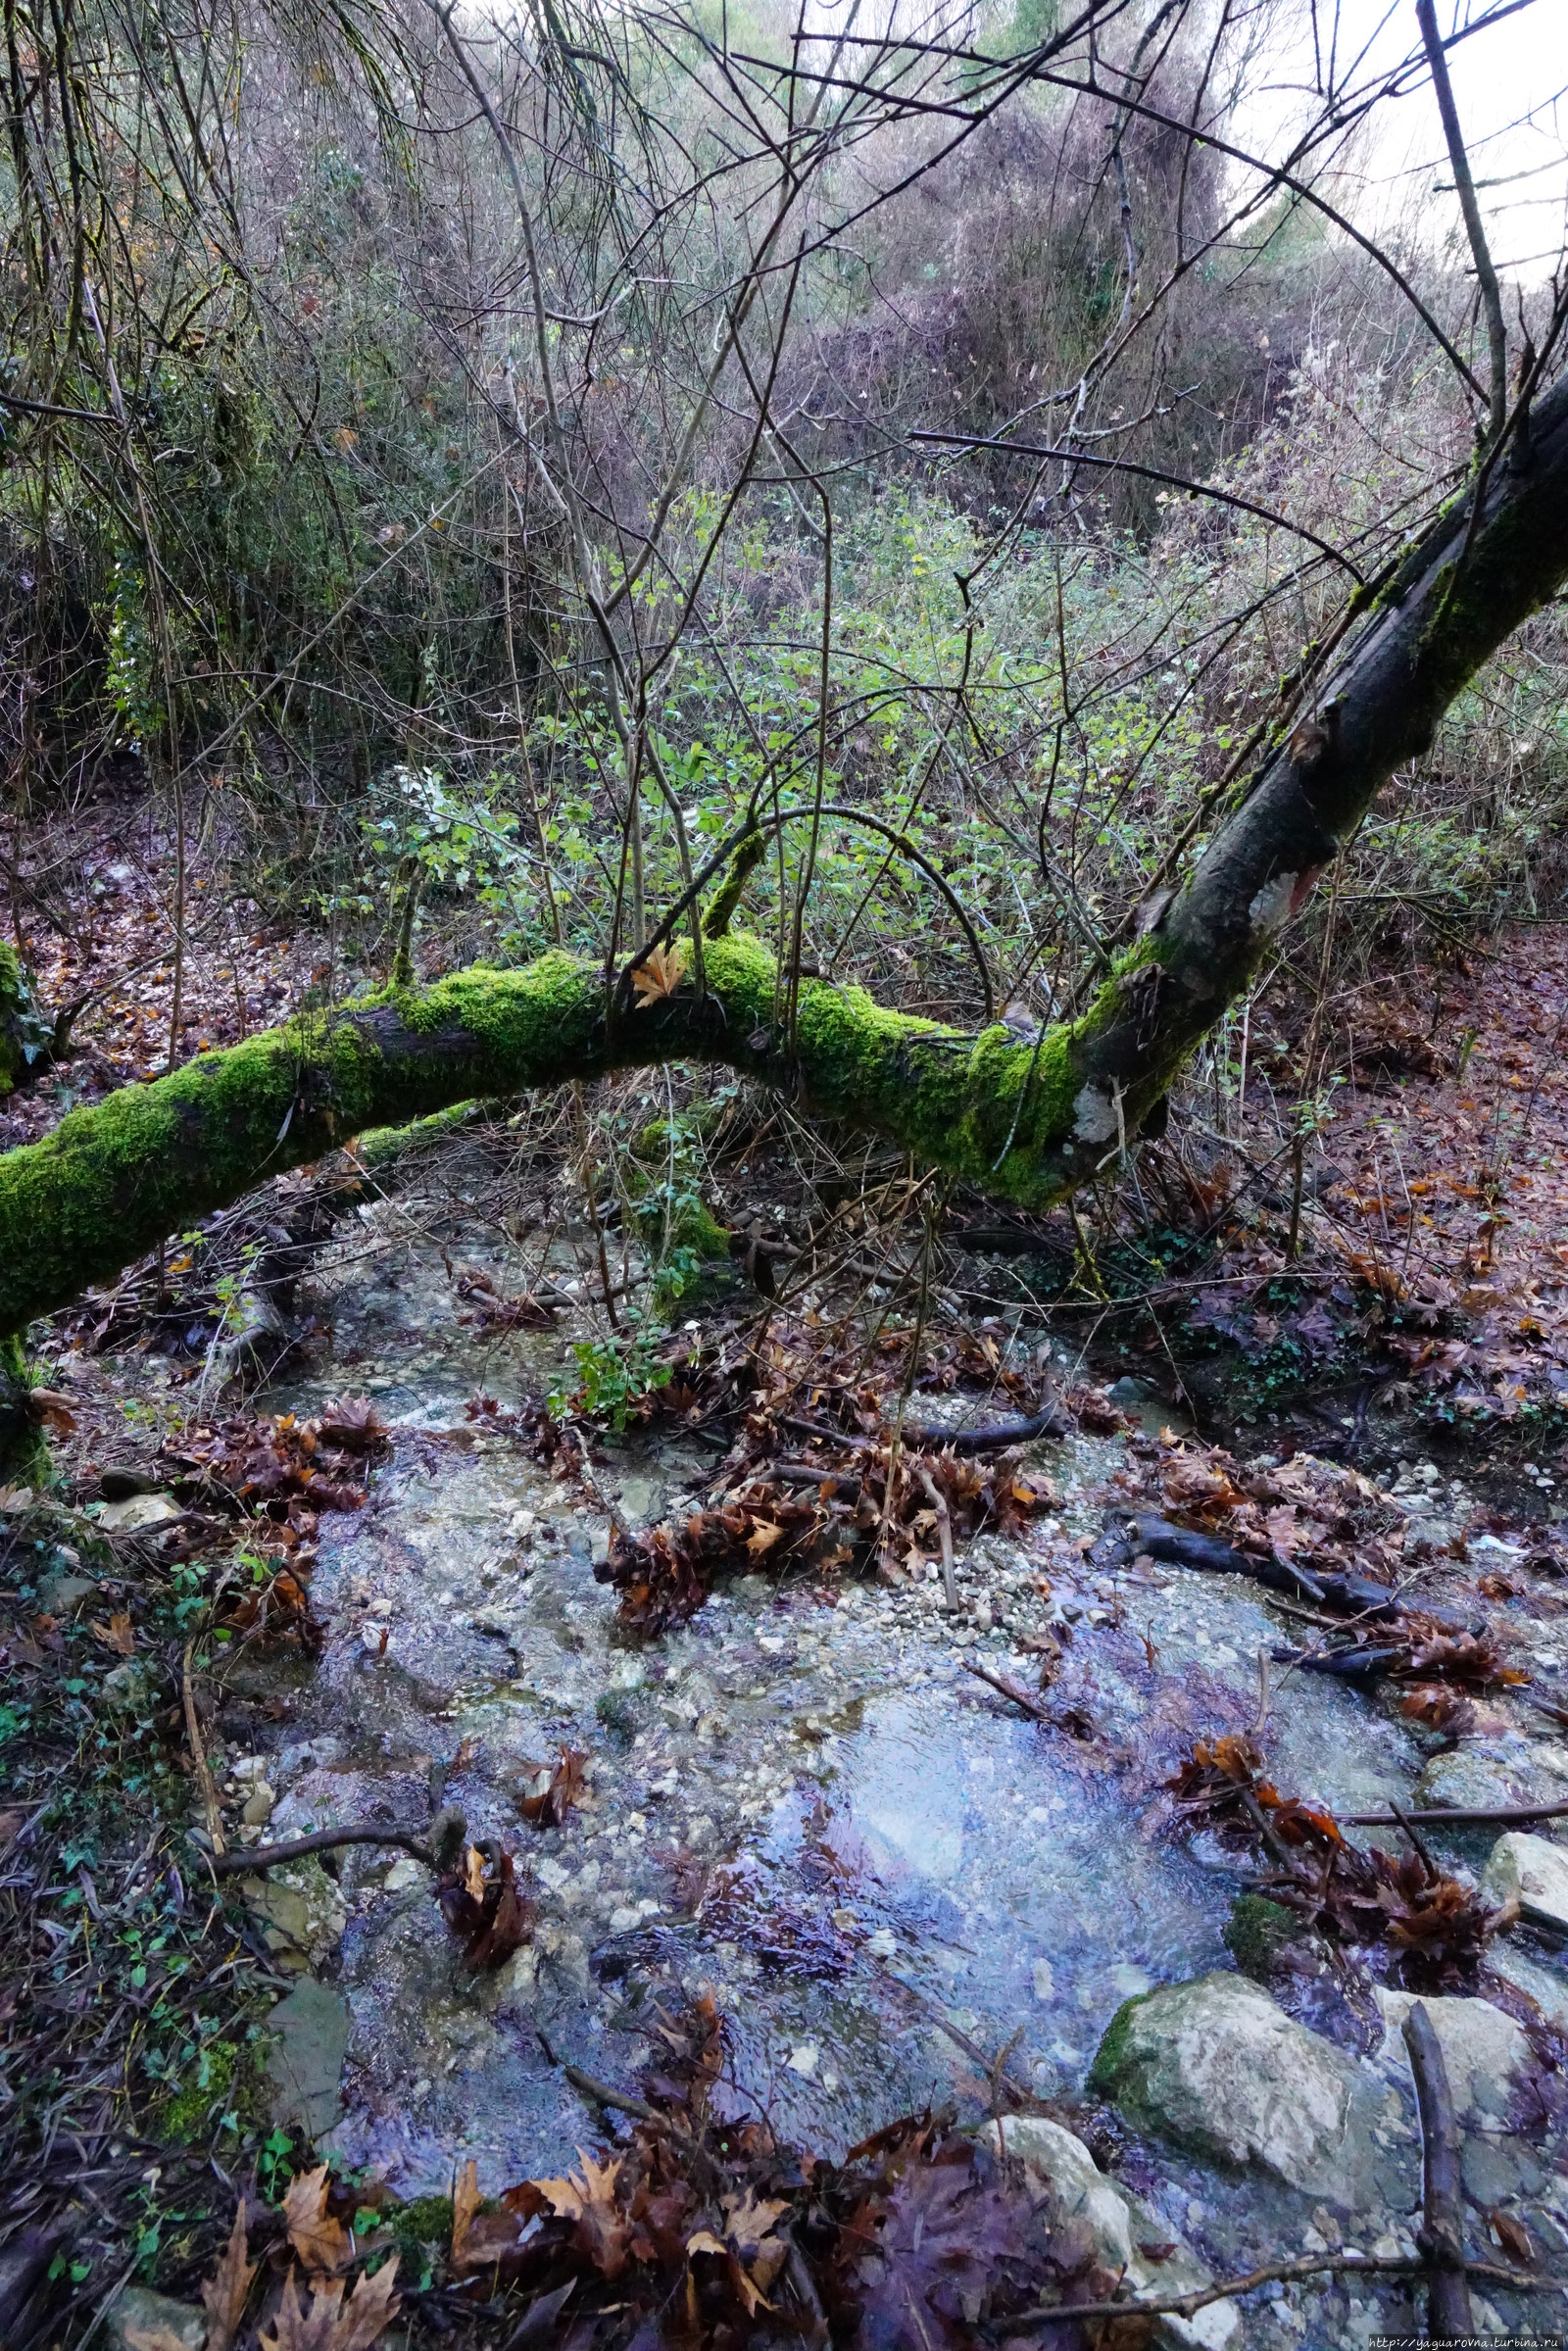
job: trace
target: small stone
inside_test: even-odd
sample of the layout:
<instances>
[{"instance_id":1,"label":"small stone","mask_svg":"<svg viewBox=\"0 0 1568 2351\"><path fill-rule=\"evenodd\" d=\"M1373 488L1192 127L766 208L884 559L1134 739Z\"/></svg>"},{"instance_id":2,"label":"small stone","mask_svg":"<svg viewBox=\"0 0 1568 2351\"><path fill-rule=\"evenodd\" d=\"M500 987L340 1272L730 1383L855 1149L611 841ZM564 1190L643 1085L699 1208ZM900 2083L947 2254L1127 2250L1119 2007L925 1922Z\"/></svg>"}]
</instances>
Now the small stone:
<instances>
[{"instance_id":1,"label":"small stone","mask_svg":"<svg viewBox=\"0 0 1568 2351\"><path fill-rule=\"evenodd\" d=\"M401 1855L388 1869L382 1882L384 1890L391 1892L401 1892L420 1884L425 1874L422 1865L411 1855Z\"/></svg>"},{"instance_id":2,"label":"small stone","mask_svg":"<svg viewBox=\"0 0 1568 2351\"><path fill-rule=\"evenodd\" d=\"M103 1700L113 1712L135 1714L140 1720L151 1714L156 1703L158 1683L150 1661L132 1657L113 1669L105 1677L101 1690Z\"/></svg>"},{"instance_id":3,"label":"small stone","mask_svg":"<svg viewBox=\"0 0 1568 2351\"><path fill-rule=\"evenodd\" d=\"M875 1930L867 1939L864 1950L871 1956L883 1959L894 1957L897 1947L896 1937L892 1930L884 1927Z\"/></svg>"},{"instance_id":4,"label":"small stone","mask_svg":"<svg viewBox=\"0 0 1568 2351\"><path fill-rule=\"evenodd\" d=\"M123 1500L106 1503L98 1514L97 1524L104 1532L114 1534L131 1534L145 1532L184 1516L182 1507L172 1496L165 1494L137 1494Z\"/></svg>"},{"instance_id":5,"label":"small stone","mask_svg":"<svg viewBox=\"0 0 1568 2351\"><path fill-rule=\"evenodd\" d=\"M1568 2034L1568 1976L1519 1950L1511 1941L1495 1940L1488 1951L1487 1966L1491 1974L1534 2001L1546 2023L1560 2034Z\"/></svg>"},{"instance_id":6,"label":"small stone","mask_svg":"<svg viewBox=\"0 0 1568 2351\"><path fill-rule=\"evenodd\" d=\"M264 1938L276 1953L298 1965L318 1963L336 1948L347 1927L347 1912L340 1888L314 1858L271 1870L266 1878L247 1878L239 1888L249 1908L263 1924Z\"/></svg>"},{"instance_id":7,"label":"small stone","mask_svg":"<svg viewBox=\"0 0 1568 2351\"><path fill-rule=\"evenodd\" d=\"M276 1792L263 1781L254 1786L242 1808L241 1818L246 1827L259 1828L265 1826L271 1817L277 1801Z\"/></svg>"},{"instance_id":8,"label":"small stone","mask_svg":"<svg viewBox=\"0 0 1568 2351\"><path fill-rule=\"evenodd\" d=\"M1568 1850L1544 1837L1522 1832L1509 1832L1498 1838L1489 1858L1482 1880L1482 1891L1494 1902L1518 1901L1521 1915L1531 1922L1560 1932L1568 1932Z\"/></svg>"},{"instance_id":9,"label":"small stone","mask_svg":"<svg viewBox=\"0 0 1568 2351\"><path fill-rule=\"evenodd\" d=\"M112 2351L130 2351L131 2335L171 2336L182 2351L200 2351L207 2334L207 2321L202 2311L142 2286L130 2285L122 2290L104 2317L106 2340Z\"/></svg>"},{"instance_id":10,"label":"small stone","mask_svg":"<svg viewBox=\"0 0 1568 2351\"><path fill-rule=\"evenodd\" d=\"M620 1935L630 1932L640 1924L640 1914L634 1906L624 1904L612 1910L609 1922L611 1934Z\"/></svg>"},{"instance_id":11,"label":"small stone","mask_svg":"<svg viewBox=\"0 0 1568 2351\"><path fill-rule=\"evenodd\" d=\"M820 2052L815 2043L806 2042L793 2049L787 2061L788 2068L809 2081L815 2079L820 2063Z\"/></svg>"},{"instance_id":12,"label":"small stone","mask_svg":"<svg viewBox=\"0 0 1568 2351\"><path fill-rule=\"evenodd\" d=\"M1033 1963L1032 1975L1034 1994L1037 2000L1048 2003L1054 2000L1054 1972L1050 1961L1041 1957Z\"/></svg>"}]
</instances>

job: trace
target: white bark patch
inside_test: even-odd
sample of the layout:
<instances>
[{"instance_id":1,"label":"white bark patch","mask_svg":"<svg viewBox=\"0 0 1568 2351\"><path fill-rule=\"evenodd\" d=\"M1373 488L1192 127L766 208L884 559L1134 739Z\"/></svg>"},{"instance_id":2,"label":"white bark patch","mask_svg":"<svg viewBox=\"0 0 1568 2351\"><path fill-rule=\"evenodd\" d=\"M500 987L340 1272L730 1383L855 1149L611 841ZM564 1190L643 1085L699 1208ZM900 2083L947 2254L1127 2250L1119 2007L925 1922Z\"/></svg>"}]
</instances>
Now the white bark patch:
<instances>
[{"instance_id":1,"label":"white bark patch","mask_svg":"<svg viewBox=\"0 0 1568 2351\"><path fill-rule=\"evenodd\" d=\"M1118 1134L1118 1121L1115 1103L1108 1091L1087 1082L1075 1099L1075 1136L1088 1143L1103 1143Z\"/></svg>"},{"instance_id":2,"label":"white bark patch","mask_svg":"<svg viewBox=\"0 0 1568 2351\"><path fill-rule=\"evenodd\" d=\"M1249 913L1253 930L1266 936L1280 929L1289 918L1298 877L1294 871L1279 874L1256 894L1250 905Z\"/></svg>"}]
</instances>

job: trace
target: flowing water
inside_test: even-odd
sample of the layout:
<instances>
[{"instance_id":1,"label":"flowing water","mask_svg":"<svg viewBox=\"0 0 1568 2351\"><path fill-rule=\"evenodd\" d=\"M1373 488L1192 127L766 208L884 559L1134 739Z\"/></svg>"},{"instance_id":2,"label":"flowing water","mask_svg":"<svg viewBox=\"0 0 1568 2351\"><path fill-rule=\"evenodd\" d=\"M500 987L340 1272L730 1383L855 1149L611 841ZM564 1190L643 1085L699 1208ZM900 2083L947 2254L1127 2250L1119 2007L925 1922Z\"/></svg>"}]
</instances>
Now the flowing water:
<instances>
[{"instance_id":1,"label":"flowing water","mask_svg":"<svg viewBox=\"0 0 1568 2351\"><path fill-rule=\"evenodd\" d=\"M565 2168L603 2127L553 2059L629 2086L656 2002L704 1984L728 2019L731 2096L765 2109L782 2137L835 2155L902 2112L949 2100L981 2114L999 2051L1012 2081L1074 2116L1103 2029L1130 1994L1229 1965L1222 1930L1249 1873L1235 1856L1151 1829L1151 1795L1101 1760L1107 1746L1135 1746L1154 1693L1183 1688L1235 1723L1256 1706L1258 1651L1278 1644L1283 1625L1251 1585L1176 1570L1101 1574L1072 1544L1100 1532L1121 1438L1041 1446L1059 1505L1022 1543L984 1538L959 1564L967 1615L957 1628L935 1607L936 1589L740 1580L680 1630L639 1646L617 1631L613 1594L594 1578L609 1519L464 1404L480 1386L506 1405L559 1377L563 1341L553 1333L483 1346L457 1324L438 1250L419 1246L331 1275L333 1360L266 1402L305 1411L346 1389L366 1389L396 1428L396 1446L358 1515L324 1519L313 1598L329 1636L265 1764L280 1799L269 1837L368 1817L422 1827L436 1798L462 1806L471 1835L501 1837L530 1876L540 1918L532 1946L489 1979L469 1976L417 1863L362 1847L341 1858L343 1936L317 1966L347 2005L347 2058L329 2145L409 2195L448 2191L456 2164L472 2155L485 2190ZM1425 1757L1416 1732L1341 1684L1299 1674L1270 1706L1269 1765L1276 1781L1345 1812L1408 1798ZM1282 2186L1131 2144L1124 2172L1215 2266L1297 2251L1333 2219ZM596 1446L594 1483L624 1524L652 1524L702 1498L715 1456L682 1434ZM1067 1625L1077 1693L1091 1695L1097 1746L1021 1718L967 1669L977 1660L1035 1684L1025 1629ZM1359 2343L1407 2304L1294 2287L1247 2323L1249 2343ZM1467 2161L1490 2196L1534 2197L1537 2236L1568 2248L1568 2199L1553 2158L1525 2134L1498 2133ZM1420 2187L1407 2078L1396 2064L1383 2074L1386 2210L1355 2240L1407 2246ZM517 1818L518 1789L565 1745L589 1753L587 1793L560 1828L534 1833Z\"/></svg>"}]
</instances>

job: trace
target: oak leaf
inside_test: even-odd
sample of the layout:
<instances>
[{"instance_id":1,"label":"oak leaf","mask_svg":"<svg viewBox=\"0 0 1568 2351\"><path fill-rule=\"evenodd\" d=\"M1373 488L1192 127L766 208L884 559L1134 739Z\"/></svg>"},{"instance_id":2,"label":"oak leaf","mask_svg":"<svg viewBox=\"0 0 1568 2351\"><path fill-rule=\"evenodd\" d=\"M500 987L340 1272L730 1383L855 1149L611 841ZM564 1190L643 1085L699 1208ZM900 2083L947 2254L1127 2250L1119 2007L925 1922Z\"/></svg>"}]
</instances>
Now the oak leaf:
<instances>
[{"instance_id":1,"label":"oak leaf","mask_svg":"<svg viewBox=\"0 0 1568 2351\"><path fill-rule=\"evenodd\" d=\"M261 2351L369 2351L396 2316L401 2304L394 2288L398 2264L396 2255L372 2276L361 2276L346 2309L342 2307L344 2280L339 2278L314 2283L309 2311L302 2305L297 2288L297 2273L291 2268L273 2322L273 2333L260 2335Z\"/></svg>"},{"instance_id":2,"label":"oak leaf","mask_svg":"<svg viewBox=\"0 0 1568 2351\"><path fill-rule=\"evenodd\" d=\"M336 2219L327 2214L328 2167L324 2165L294 2180L283 2200L283 2213L289 2240L310 2273L331 2275L346 2268L355 2251L353 2239Z\"/></svg>"},{"instance_id":3,"label":"oak leaf","mask_svg":"<svg viewBox=\"0 0 1568 2351\"><path fill-rule=\"evenodd\" d=\"M203 2283L200 2296L209 2317L205 2351L228 2351L238 2330L257 2266L248 2262L246 2202L240 2197L230 2236L212 2278Z\"/></svg>"},{"instance_id":4,"label":"oak leaf","mask_svg":"<svg viewBox=\"0 0 1568 2351\"><path fill-rule=\"evenodd\" d=\"M129 1657L134 1651L135 1642L131 1620L127 1612L116 1612L106 1624L93 1620L90 1629L95 1639L122 1657Z\"/></svg>"}]
</instances>

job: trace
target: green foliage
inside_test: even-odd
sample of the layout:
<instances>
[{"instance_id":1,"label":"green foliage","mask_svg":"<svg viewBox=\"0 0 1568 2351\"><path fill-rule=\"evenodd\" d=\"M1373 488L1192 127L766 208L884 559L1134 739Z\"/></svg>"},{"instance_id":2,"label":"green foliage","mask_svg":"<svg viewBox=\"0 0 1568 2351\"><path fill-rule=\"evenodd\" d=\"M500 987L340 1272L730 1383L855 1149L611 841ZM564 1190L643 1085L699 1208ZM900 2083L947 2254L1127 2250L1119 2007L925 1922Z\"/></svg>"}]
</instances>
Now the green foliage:
<instances>
[{"instance_id":1,"label":"green foliage","mask_svg":"<svg viewBox=\"0 0 1568 2351\"><path fill-rule=\"evenodd\" d=\"M577 1367L576 1385L554 1390L548 1398L550 1413L559 1420L574 1414L590 1417L605 1416L616 1433L624 1431L642 1400L670 1383L674 1367L659 1352L668 1334L662 1323L638 1315L627 1331L603 1341L578 1341L570 1348Z\"/></svg>"}]
</instances>

